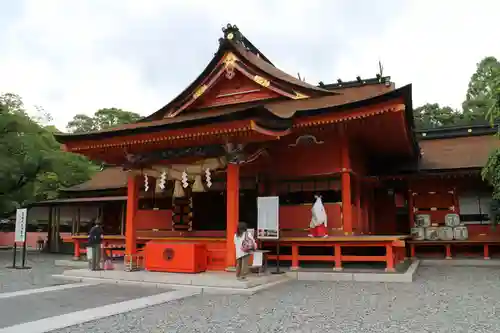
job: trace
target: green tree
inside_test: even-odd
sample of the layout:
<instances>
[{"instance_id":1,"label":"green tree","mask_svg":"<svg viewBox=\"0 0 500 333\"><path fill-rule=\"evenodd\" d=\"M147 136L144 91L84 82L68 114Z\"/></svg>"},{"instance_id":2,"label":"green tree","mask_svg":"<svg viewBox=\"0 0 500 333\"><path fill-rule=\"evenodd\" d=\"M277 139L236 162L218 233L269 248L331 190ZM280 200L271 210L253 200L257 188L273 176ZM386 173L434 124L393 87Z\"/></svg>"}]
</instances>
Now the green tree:
<instances>
[{"instance_id":1,"label":"green tree","mask_svg":"<svg viewBox=\"0 0 500 333\"><path fill-rule=\"evenodd\" d=\"M414 109L414 119L416 128L422 129L425 128L434 128L438 127L456 125L463 122L463 115L458 111L454 110L448 106L441 107L438 103L428 103L424 105Z\"/></svg>"},{"instance_id":2,"label":"green tree","mask_svg":"<svg viewBox=\"0 0 500 333\"><path fill-rule=\"evenodd\" d=\"M60 189L76 185L88 180L94 173L98 171L98 167L85 157L81 155L67 152L60 149L60 145L54 138L53 133L59 131L53 126L45 126L42 135L52 149L48 155L50 163L50 170L38 175L34 190L34 194L37 201L57 198Z\"/></svg>"},{"instance_id":3,"label":"green tree","mask_svg":"<svg viewBox=\"0 0 500 333\"><path fill-rule=\"evenodd\" d=\"M53 135L55 128L42 126L34 119L29 117L26 112L21 98L14 94L0 95L0 215L9 214L17 208L38 200L56 198L59 188L77 184L88 179L95 168L87 159L81 156L65 152L61 150Z\"/></svg>"},{"instance_id":4,"label":"green tree","mask_svg":"<svg viewBox=\"0 0 500 333\"><path fill-rule=\"evenodd\" d=\"M497 123L500 118L500 66L495 67L493 71L494 75L492 82L493 82L492 96L492 100L491 105L487 113L487 118L492 124Z\"/></svg>"},{"instance_id":5,"label":"green tree","mask_svg":"<svg viewBox=\"0 0 500 333\"><path fill-rule=\"evenodd\" d=\"M472 76L469 83L465 102L464 100L463 106L464 116L471 122L484 120L488 118L488 114L491 113L495 105L499 101L495 98L498 96L500 68L500 62L494 57L485 57L480 63L477 64L477 70ZM489 115L490 120L493 115Z\"/></svg>"},{"instance_id":6,"label":"green tree","mask_svg":"<svg viewBox=\"0 0 500 333\"><path fill-rule=\"evenodd\" d=\"M494 57L487 57L479 64L477 73L473 75L469 86L468 97L471 90L471 98L463 104L469 102L470 113L482 113L485 117L493 125L497 124L500 119L500 64ZM492 225L497 226L500 213L500 149L496 149L490 155L486 164L482 170L482 176L493 188L493 200L490 214L492 217Z\"/></svg>"},{"instance_id":7,"label":"green tree","mask_svg":"<svg viewBox=\"0 0 500 333\"><path fill-rule=\"evenodd\" d=\"M97 131L123 124L132 123L138 121L141 117L139 114L132 112L116 108L103 108L96 111L92 117L82 114L75 115L73 119L68 123L67 128L69 132L76 133L81 133Z\"/></svg>"}]
</instances>

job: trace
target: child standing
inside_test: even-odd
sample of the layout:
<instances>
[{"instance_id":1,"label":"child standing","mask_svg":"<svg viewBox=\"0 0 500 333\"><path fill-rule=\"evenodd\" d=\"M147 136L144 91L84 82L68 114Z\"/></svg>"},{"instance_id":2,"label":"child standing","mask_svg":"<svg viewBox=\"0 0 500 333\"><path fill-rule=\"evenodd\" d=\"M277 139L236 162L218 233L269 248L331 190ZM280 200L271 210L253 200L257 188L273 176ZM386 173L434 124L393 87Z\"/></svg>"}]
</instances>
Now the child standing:
<instances>
[{"instance_id":1,"label":"child standing","mask_svg":"<svg viewBox=\"0 0 500 333\"><path fill-rule=\"evenodd\" d=\"M236 277L240 280L245 279L248 273L249 269L249 263L250 253L256 249L256 243L252 234L248 230L246 223L240 222L238 225L237 231L234 237L234 241L236 252Z\"/></svg>"}]
</instances>

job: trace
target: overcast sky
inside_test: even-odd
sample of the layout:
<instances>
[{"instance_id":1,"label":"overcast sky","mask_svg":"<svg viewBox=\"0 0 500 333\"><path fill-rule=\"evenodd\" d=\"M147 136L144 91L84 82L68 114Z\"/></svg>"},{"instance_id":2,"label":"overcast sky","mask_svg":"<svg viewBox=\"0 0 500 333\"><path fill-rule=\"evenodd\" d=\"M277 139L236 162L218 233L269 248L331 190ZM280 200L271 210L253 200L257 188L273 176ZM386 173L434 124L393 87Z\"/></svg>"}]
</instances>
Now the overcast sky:
<instances>
[{"instance_id":1,"label":"overcast sky","mask_svg":"<svg viewBox=\"0 0 500 333\"><path fill-rule=\"evenodd\" d=\"M500 1L496 0L331 0L233 1L217 0L91 0L79 1L57 0L0 0L0 92L12 92L21 95L28 106L39 105L52 114L55 123L61 130L76 113L90 114L102 107L117 107L147 115L164 105L196 77L211 59L218 46L218 39L222 36L221 27L228 23L236 24L249 40L278 67L293 75L298 72L310 83L335 82L337 78L352 80L357 76L374 77L378 70L378 60L382 60L385 75L390 75L398 87L413 82L414 105L434 102L459 108L464 98L468 81L478 62L485 56L500 56L500 45L498 34L498 17Z\"/></svg>"}]
</instances>

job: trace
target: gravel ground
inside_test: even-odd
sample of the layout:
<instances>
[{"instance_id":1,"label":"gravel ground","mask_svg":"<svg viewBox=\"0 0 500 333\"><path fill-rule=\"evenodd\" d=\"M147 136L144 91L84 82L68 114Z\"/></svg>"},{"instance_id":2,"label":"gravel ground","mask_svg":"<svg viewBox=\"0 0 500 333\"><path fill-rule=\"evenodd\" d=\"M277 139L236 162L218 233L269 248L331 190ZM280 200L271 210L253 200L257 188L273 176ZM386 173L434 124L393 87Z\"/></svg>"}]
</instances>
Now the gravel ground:
<instances>
[{"instance_id":1,"label":"gravel ground","mask_svg":"<svg viewBox=\"0 0 500 333\"><path fill-rule=\"evenodd\" d=\"M166 290L153 287L131 286L122 286L110 284L102 284L75 288L14 297L6 299L0 299L0 328L7 327L13 325L83 310L153 295L165 292Z\"/></svg>"},{"instance_id":2,"label":"gravel ground","mask_svg":"<svg viewBox=\"0 0 500 333\"><path fill-rule=\"evenodd\" d=\"M56 280L51 277L52 274L62 273L65 269L61 267L55 267L54 261L58 259L70 259L72 256L62 255L41 254L37 252L27 252L27 266L33 267L32 269L26 270L18 270L6 268L8 266L12 266L12 250L0 250L0 292L10 292L27 289L46 287L48 286L64 284L64 282L60 280Z\"/></svg>"},{"instance_id":3,"label":"gravel ground","mask_svg":"<svg viewBox=\"0 0 500 333\"><path fill-rule=\"evenodd\" d=\"M417 281L411 284L357 283L348 282L328 283L308 283L293 281L252 296L196 296L141 310L115 316L54 332L61 333L77 333L176 332L219 332L223 333L236 332L340 332L344 333L355 332L475 332L500 332L500 319L496 306L500 297L499 268L441 267L420 267Z\"/></svg>"}]
</instances>

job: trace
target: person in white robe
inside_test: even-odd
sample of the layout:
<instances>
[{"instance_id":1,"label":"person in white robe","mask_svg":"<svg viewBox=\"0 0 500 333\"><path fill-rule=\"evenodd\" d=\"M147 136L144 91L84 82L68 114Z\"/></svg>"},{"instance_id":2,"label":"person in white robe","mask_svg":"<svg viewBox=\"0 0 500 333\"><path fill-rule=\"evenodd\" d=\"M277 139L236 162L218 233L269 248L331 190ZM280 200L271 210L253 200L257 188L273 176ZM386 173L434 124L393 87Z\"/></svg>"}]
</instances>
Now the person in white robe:
<instances>
[{"instance_id":1,"label":"person in white robe","mask_svg":"<svg viewBox=\"0 0 500 333\"><path fill-rule=\"evenodd\" d=\"M325 208L322 201L321 196L317 195L315 197L315 201L312 208L312 216L310 224L309 235L311 237L328 237L327 220L327 216Z\"/></svg>"}]
</instances>

